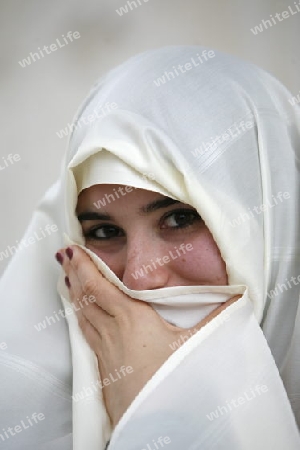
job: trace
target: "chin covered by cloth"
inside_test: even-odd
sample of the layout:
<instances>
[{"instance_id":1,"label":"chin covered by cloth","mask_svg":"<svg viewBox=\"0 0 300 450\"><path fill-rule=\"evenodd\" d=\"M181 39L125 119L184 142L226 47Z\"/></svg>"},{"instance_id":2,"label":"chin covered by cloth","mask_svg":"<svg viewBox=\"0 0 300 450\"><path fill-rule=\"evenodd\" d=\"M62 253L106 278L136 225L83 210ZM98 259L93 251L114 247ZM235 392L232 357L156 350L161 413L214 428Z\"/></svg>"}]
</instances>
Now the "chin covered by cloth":
<instances>
[{"instance_id":1,"label":"chin covered by cloth","mask_svg":"<svg viewBox=\"0 0 300 450\"><path fill-rule=\"evenodd\" d=\"M195 58L204 49L196 46L173 46L137 55L104 76L93 89L78 113L60 179L48 192L40 204L25 237L47 223L55 223L62 232L15 256L4 275L0 286L2 297L1 331L8 348L1 355L0 381L4 388L3 403L10 412L0 417L5 429L35 411L45 414L45 420L23 438L23 449L37 444L46 449L104 449L110 439L109 450L154 448L160 436L169 438L172 449L213 448L237 450L299 448L300 400L300 351L296 343L300 332L299 285L294 282L299 274L299 193L300 111L289 104L290 93L273 77L253 65L220 53L181 74L173 69ZM196 208L212 234L226 264L229 286L180 286L144 291L129 290L96 254L85 248L81 228L75 213L78 196L81 190L96 184L119 184L150 190L178 200ZM60 297L66 309L70 304L62 274L52 261L54 252L65 243L74 243L83 247L106 278L131 297L149 302L164 319L184 328L192 326L232 295L242 294L241 298L195 334L169 358L147 383L120 420L115 429L111 430L102 395L96 358L83 337L74 314L67 317L68 325L62 320L38 332L33 325L60 307ZM108 103L118 107L90 123L87 118ZM6 441L7 449L18 449L16 436ZM157 80L173 70L175 77L164 78L166 83L158 85ZM80 401L75 394L87 392ZM64 231L67 242L60 241ZM153 180L142 175L152 173ZM227 314L230 320L221 320Z\"/></svg>"}]
</instances>

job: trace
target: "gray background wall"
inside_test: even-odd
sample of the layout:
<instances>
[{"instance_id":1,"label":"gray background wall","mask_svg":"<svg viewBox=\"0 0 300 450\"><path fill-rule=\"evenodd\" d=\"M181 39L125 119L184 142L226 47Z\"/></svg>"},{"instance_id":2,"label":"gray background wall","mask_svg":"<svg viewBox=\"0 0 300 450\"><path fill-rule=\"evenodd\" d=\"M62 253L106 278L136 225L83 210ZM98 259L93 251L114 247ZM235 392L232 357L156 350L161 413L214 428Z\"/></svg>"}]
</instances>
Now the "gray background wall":
<instances>
[{"instance_id":1,"label":"gray background wall","mask_svg":"<svg viewBox=\"0 0 300 450\"><path fill-rule=\"evenodd\" d=\"M296 95L300 89L300 12L255 35L251 31L255 26L290 7L296 10L293 0L147 0L140 0L141 5L120 17L115 10L127 4L126 0L59 0L0 0L1 85L0 120L1 139L0 166L10 153L19 153L21 160L0 171L0 203L1 218L0 251L20 240L34 208L45 191L57 178L67 139L58 137L56 132L70 124L76 110L91 86L101 74L133 55L144 50L171 44L201 44L237 55L249 60L272 72ZM23 68L18 62L44 46L53 43L69 31L77 31L81 34L79 39ZM10 260L0 261L0 274Z\"/></svg>"}]
</instances>

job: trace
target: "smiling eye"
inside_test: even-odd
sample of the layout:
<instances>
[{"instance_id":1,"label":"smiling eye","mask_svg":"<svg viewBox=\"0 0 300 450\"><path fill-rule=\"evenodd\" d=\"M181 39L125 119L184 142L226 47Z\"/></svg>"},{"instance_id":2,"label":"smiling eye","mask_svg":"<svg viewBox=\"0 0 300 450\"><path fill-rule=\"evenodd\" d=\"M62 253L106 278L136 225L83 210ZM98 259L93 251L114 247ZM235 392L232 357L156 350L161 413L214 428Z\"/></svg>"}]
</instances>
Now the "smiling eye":
<instances>
[{"instance_id":1,"label":"smiling eye","mask_svg":"<svg viewBox=\"0 0 300 450\"><path fill-rule=\"evenodd\" d=\"M101 240L106 240L118 237L124 236L124 234L122 230L118 227L117 227L110 225L101 225L103 226L98 226L93 228L88 231L85 235L86 238Z\"/></svg>"},{"instance_id":2,"label":"smiling eye","mask_svg":"<svg viewBox=\"0 0 300 450\"><path fill-rule=\"evenodd\" d=\"M176 228L174 229L184 228L195 223L197 221L201 220L201 218L197 212L198 211L190 210L182 210L178 211L174 211L169 214L168 215L163 217L163 223L161 227L162 228Z\"/></svg>"}]
</instances>

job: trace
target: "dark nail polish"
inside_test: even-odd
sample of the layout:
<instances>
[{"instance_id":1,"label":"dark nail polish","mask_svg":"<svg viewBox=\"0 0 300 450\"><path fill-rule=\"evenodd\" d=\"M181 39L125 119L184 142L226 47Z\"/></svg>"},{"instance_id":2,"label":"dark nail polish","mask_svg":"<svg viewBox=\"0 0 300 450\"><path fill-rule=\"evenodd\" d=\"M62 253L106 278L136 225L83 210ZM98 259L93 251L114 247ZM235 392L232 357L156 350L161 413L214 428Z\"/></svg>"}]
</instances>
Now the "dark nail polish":
<instances>
[{"instance_id":1,"label":"dark nail polish","mask_svg":"<svg viewBox=\"0 0 300 450\"><path fill-rule=\"evenodd\" d=\"M72 287L71 286L69 278L66 276L65 279L65 283L68 288Z\"/></svg>"},{"instance_id":2,"label":"dark nail polish","mask_svg":"<svg viewBox=\"0 0 300 450\"><path fill-rule=\"evenodd\" d=\"M73 256L73 250L69 247L66 249L66 253L69 259L71 260Z\"/></svg>"},{"instance_id":3,"label":"dark nail polish","mask_svg":"<svg viewBox=\"0 0 300 450\"><path fill-rule=\"evenodd\" d=\"M58 251L55 255L55 257L58 262L58 263L62 265L63 263L63 255L59 252Z\"/></svg>"}]
</instances>

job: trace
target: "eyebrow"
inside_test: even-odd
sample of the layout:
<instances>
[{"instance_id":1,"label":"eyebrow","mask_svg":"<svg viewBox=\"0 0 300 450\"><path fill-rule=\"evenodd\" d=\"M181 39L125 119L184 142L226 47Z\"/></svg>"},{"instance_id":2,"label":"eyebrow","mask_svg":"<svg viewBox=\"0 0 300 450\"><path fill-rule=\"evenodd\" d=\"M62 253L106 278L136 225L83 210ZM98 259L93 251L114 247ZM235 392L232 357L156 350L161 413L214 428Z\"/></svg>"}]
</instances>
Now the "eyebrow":
<instances>
[{"instance_id":1,"label":"eyebrow","mask_svg":"<svg viewBox=\"0 0 300 450\"><path fill-rule=\"evenodd\" d=\"M146 214L151 213L159 209L167 207L180 202L169 197L167 197L165 198L156 200L144 206L139 209L139 212L142 213Z\"/></svg>"},{"instance_id":2,"label":"eyebrow","mask_svg":"<svg viewBox=\"0 0 300 450\"><path fill-rule=\"evenodd\" d=\"M140 214L148 214L163 208L165 208L174 204L180 203L180 201L167 197L168 198L159 199L152 202L138 209ZM111 215L105 213L101 213L92 211L87 211L82 213L77 216L79 221L79 222L91 220L111 220L113 219Z\"/></svg>"}]
</instances>

